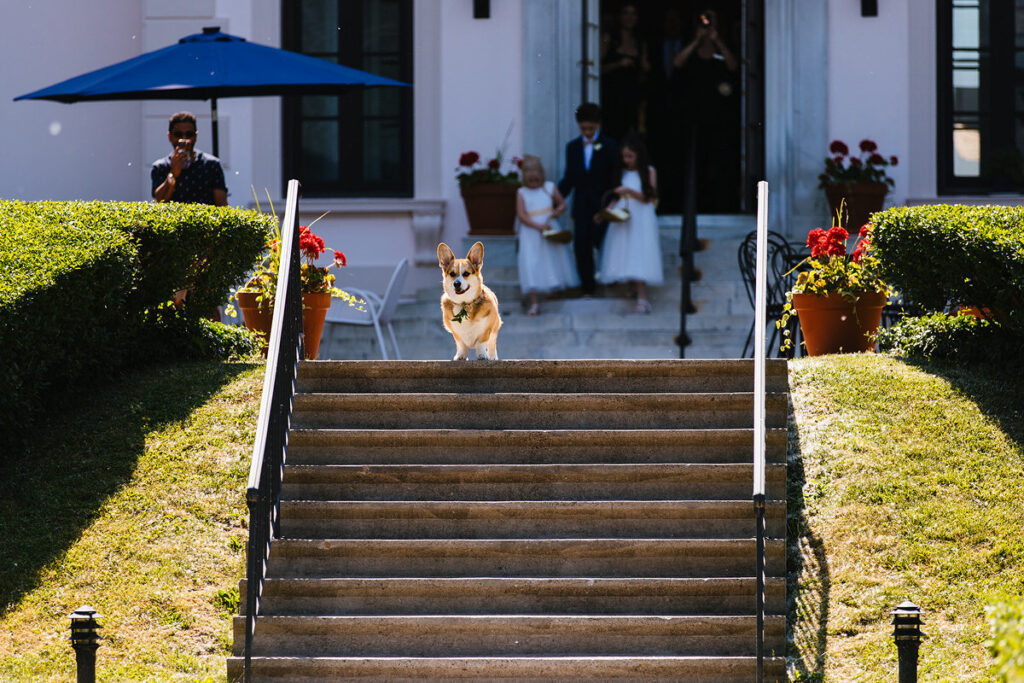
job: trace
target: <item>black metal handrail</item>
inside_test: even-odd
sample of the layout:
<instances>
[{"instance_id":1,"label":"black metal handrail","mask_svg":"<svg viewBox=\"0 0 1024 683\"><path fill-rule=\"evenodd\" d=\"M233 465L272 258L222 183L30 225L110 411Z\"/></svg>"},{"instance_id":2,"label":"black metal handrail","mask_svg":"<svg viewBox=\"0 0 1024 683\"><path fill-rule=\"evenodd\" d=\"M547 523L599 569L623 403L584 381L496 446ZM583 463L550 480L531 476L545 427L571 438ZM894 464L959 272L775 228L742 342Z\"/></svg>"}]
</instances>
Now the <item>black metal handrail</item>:
<instances>
[{"instance_id":1,"label":"black metal handrail","mask_svg":"<svg viewBox=\"0 0 1024 683\"><path fill-rule=\"evenodd\" d=\"M302 313L298 227L298 204L300 185L295 179L289 181L285 213L281 228L281 255L260 409L246 493L249 516L249 536L247 552L247 576L244 669L245 682L251 680L252 645L272 540L279 536L279 502L298 363L303 354Z\"/></svg>"},{"instance_id":2,"label":"black metal handrail","mask_svg":"<svg viewBox=\"0 0 1024 683\"><path fill-rule=\"evenodd\" d=\"M679 252L681 259L681 291L680 314L680 330L677 340L679 347L679 358L685 358L685 348L692 342L687 330L687 315L696 311L691 299L691 282L697 279L694 261L694 254L697 250L696 185L696 157L697 131L695 125L691 125L684 163L683 212L680 237Z\"/></svg>"}]
</instances>

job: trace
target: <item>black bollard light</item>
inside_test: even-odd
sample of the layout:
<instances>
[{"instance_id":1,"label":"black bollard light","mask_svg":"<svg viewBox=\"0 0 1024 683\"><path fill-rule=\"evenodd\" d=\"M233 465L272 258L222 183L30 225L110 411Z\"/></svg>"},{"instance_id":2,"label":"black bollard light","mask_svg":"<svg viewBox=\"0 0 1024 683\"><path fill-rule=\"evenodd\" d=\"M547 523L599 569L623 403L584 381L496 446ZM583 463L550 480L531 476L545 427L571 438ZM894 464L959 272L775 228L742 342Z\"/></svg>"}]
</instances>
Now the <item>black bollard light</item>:
<instances>
[{"instance_id":1,"label":"black bollard light","mask_svg":"<svg viewBox=\"0 0 1024 683\"><path fill-rule=\"evenodd\" d=\"M71 642L76 654L77 683L95 683L95 674L96 652L99 646L100 637L98 633L99 625L96 620L100 616L95 610L88 606L81 606L70 615L71 623Z\"/></svg>"},{"instance_id":2,"label":"black bollard light","mask_svg":"<svg viewBox=\"0 0 1024 683\"><path fill-rule=\"evenodd\" d=\"M919 645L923 635L921 629L922 622L920 608L911 602L905 601L892 610L894 630L894 637L898 652L899 668L899 683L916 683Z\"/></svg>"}]
</instances>

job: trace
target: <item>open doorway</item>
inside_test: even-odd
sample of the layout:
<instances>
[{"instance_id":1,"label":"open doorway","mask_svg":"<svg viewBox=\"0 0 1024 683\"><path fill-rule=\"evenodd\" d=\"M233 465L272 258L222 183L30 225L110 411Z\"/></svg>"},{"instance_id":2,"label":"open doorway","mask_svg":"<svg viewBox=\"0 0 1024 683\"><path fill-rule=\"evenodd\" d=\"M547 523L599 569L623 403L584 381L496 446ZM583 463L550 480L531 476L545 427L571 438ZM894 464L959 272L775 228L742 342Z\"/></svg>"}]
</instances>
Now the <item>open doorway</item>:
<instances>
[{"instance_id":1,"label":"open doorway","mask_svg":"<svg viewBox=\"0 0 1024 683\"><path fill-rule=\"evenodd\" d=\"M697 182L696 203L698 213L737 213L753 211L753 189L764 170L763 0L600 0L600 37L601 104L604 115L603 131L617 140L634 131L645 139L659 178L659 214L675 214L683 211L685 168L689 153L694 155Z\"/></svg>"}]
</instances>

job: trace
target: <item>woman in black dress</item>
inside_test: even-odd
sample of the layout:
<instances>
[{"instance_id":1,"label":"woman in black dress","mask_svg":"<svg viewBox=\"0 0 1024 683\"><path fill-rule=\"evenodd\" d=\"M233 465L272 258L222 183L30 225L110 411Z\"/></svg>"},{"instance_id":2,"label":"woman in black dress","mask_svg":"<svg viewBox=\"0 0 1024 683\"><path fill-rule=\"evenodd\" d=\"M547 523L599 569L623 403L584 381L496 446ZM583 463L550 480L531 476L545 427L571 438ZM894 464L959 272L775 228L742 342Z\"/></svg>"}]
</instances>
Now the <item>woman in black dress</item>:
<instances>
[{"instance_id":1,"label":"woman in black dress","mask_svg":"<svg viewBox=\"0 0 1024 683\"><path fill-rule=\"evenodd\" d=\"M611 30L602 34L601 41L601 104L604 115L603 130L613 139L621 139L628 132L641 130L640 113L644 95L644 87L650 68L646 45L638 33L639 15L636 3L626 3L620 7L617 20Z\"/></svg>"},{"instance_id":2,"label":"woman in black dress","mask_svg":"<svg viewBox=\"0 0 1024 683\"><path fill-rule=\"evenodd\" d=\"M695 21L695 31L693 40L675 55L673 63L678 71L681 84L680 111L688 144L695 144L696 165L698 181L698 210L702 212L729 212L739 210L739 108L737 74L739 63L719 34L718 15L713 9L706 9L698 14Z\"/></svg>"}]
</instances>

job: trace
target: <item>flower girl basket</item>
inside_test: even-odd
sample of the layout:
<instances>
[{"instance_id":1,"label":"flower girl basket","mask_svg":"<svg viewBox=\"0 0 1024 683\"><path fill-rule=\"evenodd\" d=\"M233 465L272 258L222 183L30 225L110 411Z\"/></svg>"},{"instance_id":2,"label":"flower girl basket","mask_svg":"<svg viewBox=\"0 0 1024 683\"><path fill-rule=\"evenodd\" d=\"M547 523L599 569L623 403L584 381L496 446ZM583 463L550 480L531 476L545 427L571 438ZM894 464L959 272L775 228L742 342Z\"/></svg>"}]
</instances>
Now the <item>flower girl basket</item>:
<instances>
[{"instance_id":1,"label":"flower girl basket","mask_svg":"<svg viewBox=\"0 0 1024 683\"><path fill-rule=\"evenodd\" d=\"M628 221L630 217L630 213L628 207L628 198L618 198L618 200L612 204L606 206L601 210L600 215L603 220L618 223ZM602 197L601 205L605 205L610 195L618 197L618 195L612 191L608 191Z\"/></svg>"}]
</instances>

